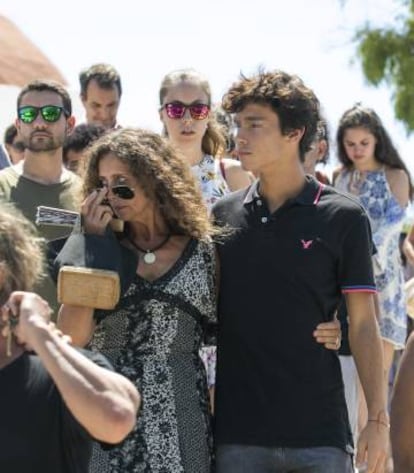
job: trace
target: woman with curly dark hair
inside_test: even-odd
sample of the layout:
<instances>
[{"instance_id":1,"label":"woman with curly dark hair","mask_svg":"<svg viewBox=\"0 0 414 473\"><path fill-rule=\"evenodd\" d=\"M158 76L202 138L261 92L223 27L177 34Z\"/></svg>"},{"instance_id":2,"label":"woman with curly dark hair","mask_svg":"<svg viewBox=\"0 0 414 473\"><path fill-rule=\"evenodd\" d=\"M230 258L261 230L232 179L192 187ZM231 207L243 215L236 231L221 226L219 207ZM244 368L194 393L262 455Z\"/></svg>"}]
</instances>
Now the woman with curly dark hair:
<instances>
[{"instance_id":1,"label":"woman with curly dark hair","mask_svg":"<svg viewBox=\"0 0 414 473\"><path fill-rule=\"evenodd\" d=\"M125 375L139 387L143 401L136 428L120 446L107 452L96 447L89 471L110 472L128 471L210 473L212 448L207 388L204 369L198 351L216 319L216 260L212 237L216 232L210 221L198 187L188 165L165 139L152 132L134 129L122 129L101 137L87 153L82 207L83 224L85 233L104 235L109 222L114 216L125 222L118 242L136 253L139 262L135 277L115 309L110 312L63 305L60 313L59 324L62 331L71 335L74 342L82 346L88 344L108 357L119 372Z\"/></svg>"}]
</instances>

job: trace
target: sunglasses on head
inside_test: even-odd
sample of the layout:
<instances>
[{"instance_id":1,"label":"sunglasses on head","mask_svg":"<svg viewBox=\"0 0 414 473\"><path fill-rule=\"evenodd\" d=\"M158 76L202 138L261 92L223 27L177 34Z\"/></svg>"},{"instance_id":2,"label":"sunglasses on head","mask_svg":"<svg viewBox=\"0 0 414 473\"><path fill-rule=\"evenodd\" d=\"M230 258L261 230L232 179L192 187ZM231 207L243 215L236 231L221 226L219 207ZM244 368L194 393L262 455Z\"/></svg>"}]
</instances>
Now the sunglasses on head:
<instances>
[{"instance_id":1,"label":"sunglasses on head","mask_svg":"<svg viewBox=\"0 0 414 473\"><path fill-rule=\"evenodd\" d=\"M49 123L53 123L58 121L63 113L67 117L69 117L69 113L63 106L49 105L40 107L32 106L23 106L18 109L18 117L23 123L27 124L31 124L37 117L40 111L43 120Z\"/></svg>"},{"instance_id":2,"label":"sunglasses on head","mask_svg":"<svg viewBox=\"0 0 414 473\"><path fill-rule=\"evenodd\" d=\"M201 120L206 119L208 115L210 110L210 106L206 104L200 103L196 103L188 105L181 102L172 102L165 104L162 108L166 109L167 116L172 119L182 119L185 115L187 108L190 112L191 117L195 120Z\"/></svg>"},{"instance_id":3,"label":"sunglasses on head","mask_svg":"<svg viewBox=\"0 0 414 473\"><path fill-rule=\"evenodd\" d=\"M124 184L115 185L111 187L110 187L106 185L102 184L97 188L100 189L105 188L110 189L113 194L121 199L125 200L129 200L135 197L134 189Z\"/></svg>"}]
</instances>

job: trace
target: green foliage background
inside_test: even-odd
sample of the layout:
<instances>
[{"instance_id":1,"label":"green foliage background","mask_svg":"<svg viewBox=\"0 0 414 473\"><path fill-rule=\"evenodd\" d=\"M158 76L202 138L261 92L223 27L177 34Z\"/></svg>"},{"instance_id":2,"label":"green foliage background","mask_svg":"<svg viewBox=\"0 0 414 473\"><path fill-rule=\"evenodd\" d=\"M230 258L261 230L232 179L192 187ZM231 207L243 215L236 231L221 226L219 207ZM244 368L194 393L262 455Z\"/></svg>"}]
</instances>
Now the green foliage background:
<instances>
[{"instance_id":1,"label":"green foliage background","mask_svg":"<svg viewBox=\"0 0 414 473\"><path fill-rule=\"evenodd\" d=\"M392 20L392 26L380 28L372 28L369 23L358 29L355 35L358 56L361 61L363 72L369 84L377 86L385 82L390 89L396 118L402 122L405 126L408 135L414 131L414 0L398 0L399 7L399 14Z\"/></svg>"}]
</instances>

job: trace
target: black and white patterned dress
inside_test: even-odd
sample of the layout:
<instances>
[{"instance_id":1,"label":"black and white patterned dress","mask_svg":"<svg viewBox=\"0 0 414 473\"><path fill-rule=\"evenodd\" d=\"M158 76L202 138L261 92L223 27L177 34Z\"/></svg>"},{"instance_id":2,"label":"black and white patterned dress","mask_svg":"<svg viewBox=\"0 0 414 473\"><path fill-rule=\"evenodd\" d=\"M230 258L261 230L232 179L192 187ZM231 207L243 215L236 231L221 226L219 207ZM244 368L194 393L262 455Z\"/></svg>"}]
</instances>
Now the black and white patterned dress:
<instances>
[{"instance_id":1,"label":"black and white patterned dress","mask_svg":"<svg viewBox=\"0 0 414 473\"><path fill-rule=\"evenodd\" d=\"M214 245L191 239L178 261L166 274L151 282L137 276L115 310L108 315L95 314L99 322L90 347L106 355L113 364L116 370L134 382L141 394L142 404L135 429L120 446L108 451L95 446L89 472L110 473L120 472L183 473L210 473L212 466L212 441L205 370L199 355L199 348L204 338L212 333L216 324L215 271Z\"/></svg>"}]
</instances>

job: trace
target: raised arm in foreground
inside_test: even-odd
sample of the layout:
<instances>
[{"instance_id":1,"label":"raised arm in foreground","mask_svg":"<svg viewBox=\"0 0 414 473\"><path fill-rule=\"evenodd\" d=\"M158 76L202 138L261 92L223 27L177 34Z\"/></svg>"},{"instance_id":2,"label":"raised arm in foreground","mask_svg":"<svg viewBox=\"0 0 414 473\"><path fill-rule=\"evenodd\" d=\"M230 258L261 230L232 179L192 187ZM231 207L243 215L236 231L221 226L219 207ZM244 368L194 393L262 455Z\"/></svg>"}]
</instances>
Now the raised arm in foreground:
<instances>
[{"instance_id":1,"label":"raised arm in foreground","mask_svg":"<svg viewBox=\"0 0 414 473\"><path fill-rule=\"evenodd\" d=\"M110 443L119 443L133 428L136 421L136 414L140 401L139 394L131 382L124 377L108 369L101 367L86 357L68 343L48 320L50 310L46 302L36 294L24 292L14 292L11 296L8 303L12 311L18 318L18 323L15 332L19 342L30 346L40 358L48 372L54 381L68 408L77 420L95 439Z\"/></svg>"}]
</instances>

